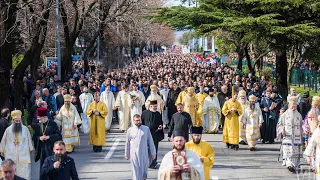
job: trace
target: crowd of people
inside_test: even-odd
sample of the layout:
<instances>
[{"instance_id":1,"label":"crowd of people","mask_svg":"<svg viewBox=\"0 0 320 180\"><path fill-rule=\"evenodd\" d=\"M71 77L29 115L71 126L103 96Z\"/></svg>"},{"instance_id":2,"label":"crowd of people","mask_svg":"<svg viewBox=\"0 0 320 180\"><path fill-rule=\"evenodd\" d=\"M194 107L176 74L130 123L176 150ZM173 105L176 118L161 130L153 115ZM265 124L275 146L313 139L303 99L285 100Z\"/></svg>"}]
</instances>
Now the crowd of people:
<instances>
[{"instance_id":1,"label":"crowd of people","mask_svg":"<svg viewBox=\"0 0 320 180\"><path fill-rule=\"evenodd\" d=\"M297 94L295 89L291 88L285 104L276 87L269 77L256 77L250 73L246 75L237 74L235 70L226 64L210 63L196 63L192 60L195 54L168 53L170 54L157 54L139 59L122 68L107 72L102 69L97 69L96 73L84 72L81 64L74 65L74 74L68 74L63 81L58 80L54 64L49 68L39 67L39 78L33 82L31 76L28 72L24 78L24 106L28 111L28 122L23 126L22 111L5 109L1 111L0 131L1 139L0 149L4 166L9 165L16 167L16 175L26 179L31 179L31 152L35 152L35 161L40 160L40 180L55 179L78 179L75 163L67 154L75 151L80 143L79 133L89 133L89 144L93 146L93 152L101 152L106 140L106 133L110 132L112 122L119 122L119 128L126 136L125 158L131 161L133 173L133 179L142 180L147 178L148 168L158 168L157 155L159 142L163 140L167 128L168 140L173 142L174 149L163 157L159 170L159 179L185 178L198 179L210 179L210 170L214 163L214 151L210 144L200 139L203 133L216 134L222 131L226 147L238 151L240 145L248 146L249 151L257 151L257 141L273 144L276 140L282 140L283 165L293 172L299 167L303 146L307 146L304 155L315 171L319 172L319 161L316 157L319 133L318 120L320 101L318 95L310 98L308 93L301 95ZM9 117L11 117L11 124L9 127ZM192 140L188 141L191 133ZM33 130L31 135L29 129Z\"/></svg>"}]
</instances>

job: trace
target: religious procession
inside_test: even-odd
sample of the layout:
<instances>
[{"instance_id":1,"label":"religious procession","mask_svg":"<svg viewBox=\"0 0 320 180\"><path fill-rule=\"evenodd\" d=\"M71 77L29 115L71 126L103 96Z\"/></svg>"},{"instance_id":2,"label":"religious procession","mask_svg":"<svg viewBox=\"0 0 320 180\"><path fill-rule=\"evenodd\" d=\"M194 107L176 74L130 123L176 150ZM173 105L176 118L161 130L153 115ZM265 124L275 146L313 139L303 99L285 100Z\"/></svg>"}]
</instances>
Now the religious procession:
<instances>
[{"instance_id":1,"label":"religious procession","mask_svg":"<svg viewBox=\"0 0 320 180\"><path fill-rule=\"evenodd\" d=\"M78 152L86 154L104 152L108 135L118 123L118 135L125 134L124 147L124 158L130 161L133 180L148 180L148 171L156 170L158 180L176 179L209 180L213 176L210 172L214 167L216 155L211 139L221 134L221 140L225 145L224 149L234 151L234 155L240 151L259 152L259 145L278 143L283 165L291 172L298 172L301 162L304 158L318 178L319 167L318 144L320 113L319 115L320 99L317 95L310 98L309 91L301 95L296 93L296 89L291 88L285 104L272 80L263 76L259 79L251 74L245 75L237 74L231 66L214 61L210 63L199 63L194 61L195 54L172 53L166 54L157 54L138 59L122 69L106 72L101 69L95 74L81 74L81 66L74 66L75 74L65 82L58 81L55 75L32 82L29 74L24 78L25 98L24 105L27 109L28 117L23 117L23 111L5 108L1 110L0 130L1 138L0 148L2 163L2 177L13 175L14 179L41 180L79 179L76 160L71 157ZM172 142L174 148L160 157L159 151L164 142ZM80 142L83 137L88 137L87 143L92 149L82 149ZM31 167L32 161L38 162L38 176L34 175ZM50 69L40 67L39 71L49 71ZM218 58L217 54L209 56Z\"/></svg>"}]
</instances>

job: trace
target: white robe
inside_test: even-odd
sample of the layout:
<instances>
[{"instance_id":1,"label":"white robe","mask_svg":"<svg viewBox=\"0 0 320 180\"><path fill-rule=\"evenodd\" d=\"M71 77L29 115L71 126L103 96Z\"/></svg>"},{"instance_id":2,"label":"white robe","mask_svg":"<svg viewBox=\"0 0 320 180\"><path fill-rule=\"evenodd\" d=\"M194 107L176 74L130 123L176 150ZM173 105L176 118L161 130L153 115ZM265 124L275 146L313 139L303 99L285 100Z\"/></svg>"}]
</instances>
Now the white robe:
<instances>
[{"instance_id":1,"label":"white robe","mask_svg":"<svg viewBox=\"0 0 320 180\"><path fill-rule=\"evenodd\" d=\"M169 93L169 89L163 89L161 90L160 91L160 95L161 93L164 104L165 108L162 114L162 119L164 123L165 124L169 124L168 113L168 108L166 107L167 103L168 93Z\"/></svg>"},{"instance_id":2,"label":"white robe","mask_svg":"<svg viewBox=\"0 0 320 180\"><path fill-rule=\"evenodd\" d=\"M119 92L117 96L115 106L119 107L118 114L119 120L120 130L127 130L129 128L130 124L130 107L128 105L128 101L130 97L129 92L126 92L123 90Z\"/></svg>"},{"instance_id":3,"label":"white robe","mask_svg":"<svg viewBox=\"0 0 320 180\"><path fill-rule=\"evenodd\" d=\"M82 107L82 109L84 113L81 114L82 120L82 126L81 131L82 129L83 133L89 133L90 129L89 118L85 112L86 112L89 106L94 100L93 95L90 93L82 93L79 97L80 102Z\"/></svg>"},{"instance_id":4,"label":"white robe","mask_svg":"<svg viewBox=\"0 0 320 180\"><path fill-rule=\"evenodd\" d=\"M156 152L153 140L149 128L146 126L142 125L138 127L134 125L128 129L126 136L125 152L125 156L130 158L131 163L132 167L133 176L133 180L143 180L147 179L148 169L148 168L152 161L151 155L156 155Z\"/></svg>"},{"instance_id":5,"label":"white robe","mask_svg":"<svg viewBox=\"0 0 320 180\"><path fill-rule=\"evenodd\" d=\"M157 111L161 113L162 114L164 107L164 101L162 99L157 93L151 92L151 93L147 99L145 103L145 106L148 111L149 109L150 101L155 100L157 100Z\"/></svg>"},{"instance_id":6,"label":"white robe","mask_svg":"<svg viewBox=\"0 0 320 180\"><path fill-rule=\"evenodd\" d=\"M249 148L254 148L257 142L260 138L260 130L259 123L263 124L263 119L261 110L259 104L256 103L253 112L252 109L251 110L250 105L246 106L241 117L241 124L245 124L246 128L245 130L246 134L246 138Z\"/></svg>"},{"instance_id":7,"label":"white robe","mask_svg":"<svg viewBox=\"0 0 320 180\"><path fill-rule=\"evenodd\" d=\"M72 145L72 146L76 145L80 145L80 140L79 136L78 129L73 129L73 126L76 126L82 123L81 119L79 115L75 106L71 104L70 103L69 117L65 105L62 106L60 110L58 116L57 114L57 119L61 121L62 128L61 131L62 136L63 140L66 145Z\"/></svg>"},{"instance_id":8,"label":"white robe","mask_svg":"<svg viewBox=\"0 0 320 180\"><path fill-rule=\"evenodd\" d=\"M15 145L15 135L13 132L13 125L10 125L6 130L3 136L0 146L0 150L1 154L6 158L4 159L10 159L14 161L17 165L17 169L16 174L17 175L24 178L28 180L31 180L31 152L35 150L34 149L31 137L29 130L26 126L22 125L22 130L19 135L19 140L18 138L19 145Z\"/></svg>"},{"instance_id":9,"label":"white robe","mask_svg":"<svg viewBox=\"0 0 320 180\"><path fill-rule=\"evenodd\" d=\"M300 165L301 147L303 134L302 125L302 119L301 115L297 110L293 112L289 109L282 114L278 127L279 126L279 131L285 130L285 134L282 142L283 150L283 157L286 161L286 166L289 167L298 168L299 163ZM291 115L290 112L291 112L293 113Z\"/></svg>"},{"instance_id":10,"label":"white robe","mask_svg":"<svg viewBox=\"0 0 320 180\"><path fill-rule=\"evenodd\" d=\"M316 180L320 180L320 173L319 175L320 169L320 131L319 127L317 127L308 142L308 146L307 146L305 151L303 155L304 155L305 158L311 158L311 163L313 164L310 164L313 169L314 169L317 174L315 174L316 178Z\"/></svg>"},{"instance_id":11,"label":"white robe","mask_svg":"<svg viewBox=\"0 0 320 180\"><path fill-rule=\"evenodd\" d=\"M187 162L191 167L195 168L200 175L201 176L201 180L204 180L204 171L203 166L200 160L198 155L194 152L190 150L186 150L186 154ZM161 164L158 171L158 179L160 179L161 174L169 170L174 166L173 162L172 151L168 151L170 152L166 153L162 160Z\"/></svg>"},{"instance_id":12,"label":"white robe","mask_svg":"<svg viewBox=\"0 0 320 180\"><path fill-rule=\"evenodd\" d=\"M138 91L132 91L131 93L130 91L130 96L133 95L140 98L139 99L139 100L132 101L134 100L130 97L128 101L128 105L130 108L130 115L131 125L135 124L133 122L133 117L136 113L137 114L141 115L142 113L142 106L143 106L145 102L145 98L142 92Z\"/></svg>"},{"instance_id":13,"label":"white robe","mask_svg":"<svg viewBox=\"0 0 320 180\"><path fill-rule=\"evenodd\" d=\"M115 105L115 101L114 94L111 92L103 91L105 92L102 92L100 97L100 101L105 103L106 104L108 109L108 113L105 119L105 124L106 130L109 130L111 127L113 115L113 109Z\"/></svg>"},{"instance_id":14,"label":"white robe","mask_svg":"<svg viewBox=\"0 0 320 180\"><path fill-rule=\"evenodd\" d=\"M210 97L211 96L207 96L204 101L203 109L204 121L204 128L210 132L212 131L216 131L216 133L219 129L219 125L221 116L221 110L218 99L216 96Z\"/></svg>"}]
</instances>

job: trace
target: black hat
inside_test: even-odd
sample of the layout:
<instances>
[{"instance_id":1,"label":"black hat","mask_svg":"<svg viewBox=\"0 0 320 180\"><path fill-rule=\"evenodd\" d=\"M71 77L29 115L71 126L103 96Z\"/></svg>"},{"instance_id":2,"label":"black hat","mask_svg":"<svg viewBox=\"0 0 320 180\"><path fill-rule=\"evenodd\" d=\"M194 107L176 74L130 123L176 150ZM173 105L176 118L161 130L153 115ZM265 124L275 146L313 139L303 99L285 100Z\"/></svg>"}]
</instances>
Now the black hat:
<instances>
[{"instance_id":1,"label":"black hat","mask_svg":"<svg viewBox=\"0 0 320 180\"><path fill-rule=\"evenodd\" d=\"M278 93L278 91L275 87L272 91L272 93Z\"/></svg>"},{"instance_id":2,"label":"black hat","mask_svg":"<svg viewBox=\"0 0 320 180\"><path fill-rule=\"evenodd\" d=\"M208 92L214 92L214 89L213 88L209 88Z\"/></svg>"},{"instance_id":3,"label":"black hat","mask_svg":"<svg viewBox=\"0 0 320 180\"><path fill-rule=\"evenodd\" d=\"M173 138L177 136L180 136L185 137L185 133L183 131L179 130L175 130L174 132L173 130Z\"/></svg>"},{"instance_id":4,"label":"black hat","mask_svg":"<svg viewBox=\"0 0 320 180\"><path fill-rule=\"evenodd\" d=\"M304 93L303 98L309 98L309 91L308 91Z\"/></svg>"},{"instance_id":5,"label":"black hat","mask_svg":"<svg viewBox=\"0 0 320 180\"><path fill-rule=\"evenodd\" d=\"M202 126L192 126L191 129L191 134L202 134L203 128Z\"/></svg>"},{"instance_id":6,"label":"black hat","mask_svg":"<svg viewBox=\"0 0 320 180\"><path fill-rule=\"evenodd\" d=\"M150 105L157 105L157 100L152 100L154 101L150 101Z\"/></svg>"}]
</instances>

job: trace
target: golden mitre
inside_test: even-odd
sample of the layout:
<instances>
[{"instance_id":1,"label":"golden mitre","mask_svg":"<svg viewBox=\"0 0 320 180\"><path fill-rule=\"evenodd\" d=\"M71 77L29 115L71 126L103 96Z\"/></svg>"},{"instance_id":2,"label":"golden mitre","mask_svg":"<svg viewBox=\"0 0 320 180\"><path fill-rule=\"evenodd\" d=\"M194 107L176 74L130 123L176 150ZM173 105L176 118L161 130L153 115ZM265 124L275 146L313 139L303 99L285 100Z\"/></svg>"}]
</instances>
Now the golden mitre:
<instances>
[{"instance_id":1,"label":"golden mitre","mask_svg":"<svg viewBox=\"0 0 320 180\"><path fill-rule=\"evenodd\" d=\"M194 87L188 87L187 90L188 93L194 93L195 91Z\"/></svg>"},{"instance_id":2,"label":"golden mitre","mask_svg":"<svg viewBox=\"0 0 320 180\"><path fill-rule=\"evenodd\" d=\"M67 94L63 96L65 102L66 101L71 101L71 95L69 94Z\"/></svg>"},{"instance_id":3,"label":"golden mitre","mask_svg":"<svg viewBox=\"0 0 320 180\"><path fill-rule=\"evenodd\" d=\"M22 115L22 112L19 110L15 110L11 112L11 115L12 119L21 119Z\"/></svg>"},{"instance_id":4,"label":"golden mitre","mask_svg":"<svg viewBox=\"0 0 320 180\"><path fill-rule=\"evenodd\" d=\"M254 95L250 95L249 97L249 101L256 101L256 96Z\"/></svg>"},{"instance_id":5,"label":"golden mitre","mask_svg":"<svg viewBox=\"0 0 320 180\"><path fill-rule=\"evenodd\" d=\"M239 97L245 97L246 95L246 91L244 90L240 90L238 94Z\"/></svg>"},{"instance_id":6,"label":"golden mitre","mask_svg":"<svg viewBox=\"0 0 320 180\"><path fill-rule=\"evenodd\" d=\"M158 89L156 85L151 85L150 87L151 91L154 91Z\"/></svg>"},{"instance_id":7,"label":"golden mitre","mask_svg":"<svg viewBox=\"0 0 320 180\"><path fill-rule=\"evenodd\" d=\"M318 96L313 96L312 100L312 104L316 105L320 105L320 97Z\"/></svg>"}]
</instances>

